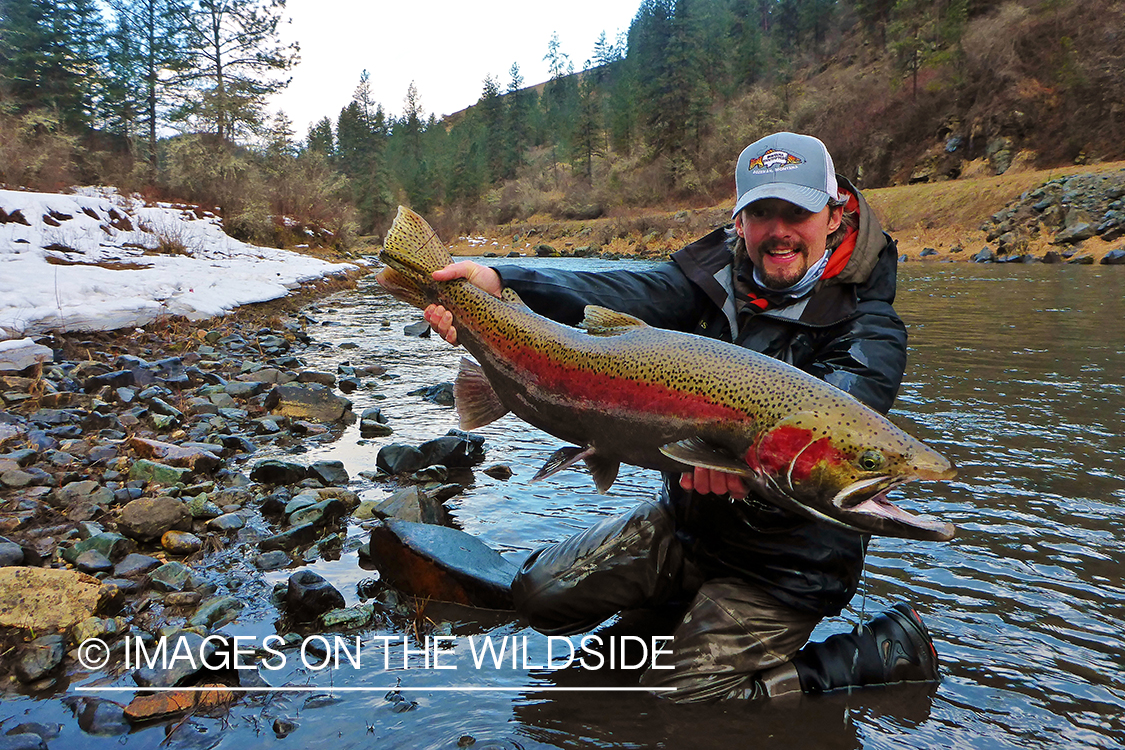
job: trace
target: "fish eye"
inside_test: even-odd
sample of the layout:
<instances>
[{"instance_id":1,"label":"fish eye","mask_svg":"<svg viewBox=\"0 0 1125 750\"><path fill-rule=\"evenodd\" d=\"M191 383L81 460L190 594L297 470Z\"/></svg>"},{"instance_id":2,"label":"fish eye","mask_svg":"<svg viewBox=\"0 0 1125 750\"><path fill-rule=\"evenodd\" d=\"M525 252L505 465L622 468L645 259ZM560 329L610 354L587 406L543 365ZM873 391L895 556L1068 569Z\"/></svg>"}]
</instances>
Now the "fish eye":
<instances>
[{"instance_id":1,"label":"fish eye","mask_svg":"<svg viewBox=\"0 0 1125 750\"><path fill-rule=\"evenodd\" d=\"M875 450L870 450L865 452L859 457L858 462L859 467L865 471L875 471L879 469L884 465L885 461L883 454Z\"/></svg>"}]
</instances>

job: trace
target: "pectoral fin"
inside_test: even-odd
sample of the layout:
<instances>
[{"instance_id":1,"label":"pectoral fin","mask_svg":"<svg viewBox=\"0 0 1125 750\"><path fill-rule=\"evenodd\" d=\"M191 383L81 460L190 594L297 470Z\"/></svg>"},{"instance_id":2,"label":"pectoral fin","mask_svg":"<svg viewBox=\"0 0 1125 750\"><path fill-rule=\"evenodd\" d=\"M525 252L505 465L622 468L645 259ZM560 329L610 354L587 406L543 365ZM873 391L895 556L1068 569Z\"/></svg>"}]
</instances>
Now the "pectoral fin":
<instances>
[{"instance_id":1,"label":"pectoral fin","mask_svg":"<svg viewBox=\"0 0 1125 750\"><path fill-rule=\"evenodd\" d=\"M605 336L619 335L628 331L647 326L642 320L630 315L594 305L589 305L584 308L584 319L578 326L592 335Z\"/></svg>"},{"instance_id":2,"label":"pectoral fin","mask_svg":"<svg viewBox=\"0 0 1125 750\"><path fill-rule=\"evenodd\" d=\"M459 417L461 430L472 430L489 424L504 416L509 410L502 402L492 387L480 365L466 358L462 358L458 374L454 383L455 404Z\"/></svg>"},{"instance_id":3,"label":"pectoral fin","mask_svg":"<svg viewBox=\"0 0 1125 750\"><path fill-rule=\"evenodd\" d=\"M696 437L663 446L659 449L664 455L693 467L703 468L750 477L755 476L755 472L743 461L733 457L722 449L708 443L700 438Z\"/></svg>"}]
</instances>

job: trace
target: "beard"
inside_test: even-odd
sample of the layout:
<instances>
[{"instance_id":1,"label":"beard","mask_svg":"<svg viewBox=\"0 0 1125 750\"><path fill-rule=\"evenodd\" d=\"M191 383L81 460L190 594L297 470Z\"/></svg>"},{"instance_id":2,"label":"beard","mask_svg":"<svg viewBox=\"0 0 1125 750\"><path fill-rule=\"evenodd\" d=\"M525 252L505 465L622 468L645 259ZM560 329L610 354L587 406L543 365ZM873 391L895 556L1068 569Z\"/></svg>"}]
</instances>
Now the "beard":
<instances>
[{"instance_id":1,"label":"beard","mask_svg":"<svg viewBox=\"0 0 1125 750\"><path fill-rule=\"evenodd\" d=\"M758 248L762 261L758 275L761 281L769 288L775 290L784 290L799 282L804 276L808 269L808 254L807 249L803 243L793 243L775 240L769 240L762 243ZM784 267L771 266L767 261L767 257L776 253L787 253L792 252L796 254Z\"/></svg>"}]
</instances>

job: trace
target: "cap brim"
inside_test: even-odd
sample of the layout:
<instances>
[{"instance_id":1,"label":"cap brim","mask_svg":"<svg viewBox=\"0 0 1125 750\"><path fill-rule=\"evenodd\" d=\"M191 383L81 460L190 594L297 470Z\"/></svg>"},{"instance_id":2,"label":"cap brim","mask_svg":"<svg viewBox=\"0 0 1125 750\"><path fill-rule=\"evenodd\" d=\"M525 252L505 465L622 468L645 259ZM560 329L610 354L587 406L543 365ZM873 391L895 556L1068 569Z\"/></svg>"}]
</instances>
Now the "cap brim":
<instances>
[{"instance_id":1,"label":"cap brim","mask_svg":"<svg viewBox=\"0 0 1125 750\"><path fill-rule=\"evenodd\" d=\"M746 192L738 199L732 212L732 218L750 204L758 200L773 198L784 200L799 206L813 213L820 212L828 203L829 197L827 192L806 186L795 185L788 183L777 182L760 185Z\"/></svg>"}]
</instances>

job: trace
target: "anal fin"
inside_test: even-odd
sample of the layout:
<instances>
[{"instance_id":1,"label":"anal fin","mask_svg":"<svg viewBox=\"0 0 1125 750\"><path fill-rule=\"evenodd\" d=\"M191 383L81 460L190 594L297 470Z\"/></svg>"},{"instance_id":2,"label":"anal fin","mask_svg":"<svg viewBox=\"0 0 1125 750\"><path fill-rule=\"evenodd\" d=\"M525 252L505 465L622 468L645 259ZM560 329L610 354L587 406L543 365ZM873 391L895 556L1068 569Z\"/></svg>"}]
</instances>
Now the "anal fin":
<instances>
[{"instance_id":1,"label":"anal fin","mask_svg":"<svg viewBox=\"0 0 1125 750\"><path fill-rule=\"evenodd\" d=\"M489 424L504 416L510 411L500 400L480 365L466 358L462 358L457 376L454 383L454 394L456 407L459 417L461 430L472 430Z\"/></svg>"},{"instance_id":2,"label":"anal fin","mask_svg":"<svg viewBox=\"0 0 1125 750\"><path fill-rule=\"evenodd\" d=\"M612 485L616 479L619 469L620 463L615 460L606 459L596 453L595 449L591 447L564 446L553 453L547 460L531 481L543 479L583 461L592 475L599 492L604 494Z\"/></svg>"}]
</instances>

